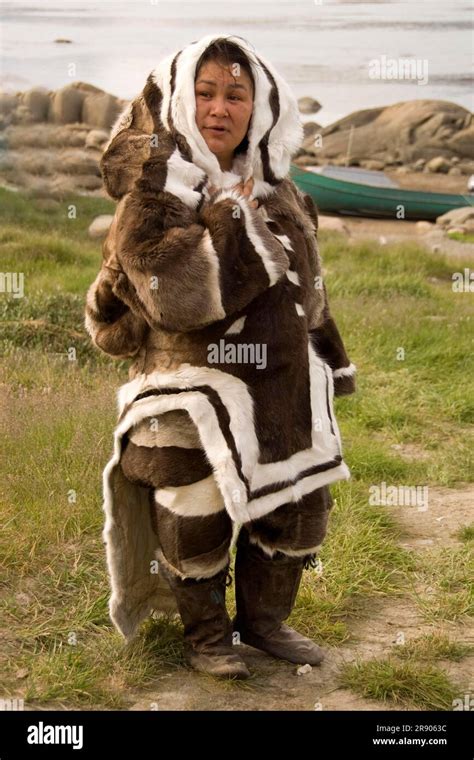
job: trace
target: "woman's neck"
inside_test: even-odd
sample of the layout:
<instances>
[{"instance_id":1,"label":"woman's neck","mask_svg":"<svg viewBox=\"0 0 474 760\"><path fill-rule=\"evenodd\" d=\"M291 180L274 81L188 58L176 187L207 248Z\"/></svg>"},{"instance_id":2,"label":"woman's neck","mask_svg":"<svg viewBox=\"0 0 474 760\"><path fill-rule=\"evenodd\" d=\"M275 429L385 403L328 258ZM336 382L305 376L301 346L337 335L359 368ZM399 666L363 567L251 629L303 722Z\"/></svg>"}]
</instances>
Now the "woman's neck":
<instances>
[{"instance_id":1,"label":"woman's neck","mask_svg":"<svg viewBox=\"0 0 474 760\"><path fill-rule=\"evenodd\" d=\"M232 154L225 156L222 157L218 157L219 164L222 171L229 171L232 169L233 161L233 152Z\"/></svg>"}]
</instances>

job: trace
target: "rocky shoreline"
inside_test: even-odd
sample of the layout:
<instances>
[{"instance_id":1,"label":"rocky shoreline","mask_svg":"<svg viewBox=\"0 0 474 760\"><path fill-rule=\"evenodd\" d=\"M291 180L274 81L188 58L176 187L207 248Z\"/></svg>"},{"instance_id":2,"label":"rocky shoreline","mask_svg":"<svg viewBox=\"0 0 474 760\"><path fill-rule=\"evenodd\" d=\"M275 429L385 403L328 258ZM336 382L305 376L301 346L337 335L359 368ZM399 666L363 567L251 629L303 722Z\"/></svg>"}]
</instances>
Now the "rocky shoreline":
<instances>
[{"instance_id":1,"label":"rocky shoreline","mask_svg":"<svg viewBox=\"0 0 474 760\"><path fill-rule=\"evenodd\" d=\"M416 100L379 108L357 111L324 128L314 121L306 121L304 125L305 137L302 147L294 158L294 163L302 166L331 164L352 166L385 171L389 176L394 174L401 187L466 193L467 178L474 173L474 122L472 114L460 106L446 101ZM0 92L0 183L39 196L62 197L70 192L104 196L99 166L99 161L116 117L128 102L87 83L75 82L55 91L40 87L14 94ZM321 106L313 98L301 98L298 103L302 114L316 113Z\"/></svg>"}]
</instances>

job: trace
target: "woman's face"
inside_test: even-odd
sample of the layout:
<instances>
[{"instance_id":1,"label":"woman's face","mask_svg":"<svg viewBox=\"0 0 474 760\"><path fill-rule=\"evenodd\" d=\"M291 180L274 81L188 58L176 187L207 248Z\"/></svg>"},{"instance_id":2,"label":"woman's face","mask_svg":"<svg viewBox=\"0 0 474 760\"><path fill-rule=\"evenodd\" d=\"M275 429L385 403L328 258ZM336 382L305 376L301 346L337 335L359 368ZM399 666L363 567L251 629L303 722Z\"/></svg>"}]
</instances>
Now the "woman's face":
<instances>
[{"instance_id":1,"label":"woman's face","mask_svg":"<svg viewBox=\"0 0 474 760\"><path fill-rule=\"evenodd\" d=\"M239 73L234 75L231 70L216 62L211 61L202 65L197 75L195 84L196 114L195 118L198 128L211 152L216 155L223 170L230 170L232 166L233 152L243 139L247 132L253 108L253 89L251 80L247 73L240 67Z\"/></svg>"}]
</instances>

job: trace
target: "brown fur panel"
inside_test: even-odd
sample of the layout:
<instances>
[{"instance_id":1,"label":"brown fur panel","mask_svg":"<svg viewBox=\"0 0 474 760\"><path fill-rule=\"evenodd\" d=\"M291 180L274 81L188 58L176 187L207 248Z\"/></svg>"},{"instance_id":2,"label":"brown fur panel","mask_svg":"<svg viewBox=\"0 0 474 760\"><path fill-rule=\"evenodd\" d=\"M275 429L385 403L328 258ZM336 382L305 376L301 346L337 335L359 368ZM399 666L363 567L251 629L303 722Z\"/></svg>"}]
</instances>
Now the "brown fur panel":
<instances>
[{"instance_id":1,"label":"brown fur panel","mask_svg":"<svg viewBox=\"0 0 474 760\"><path fill-rule=\"evenodd\" d=\"M230 547L232 536L232 521L224 509L218 513L207 516L184 517L174 514L160 504L155 499L151 506L153 527L158 536L161 549L169 564L181 571L189 571L191 563L202 571L212 567L224 559Z\"/></svg>"},{"instance_id":2,"label":"brown fur panel","mask_svg":"<svg viewBox=\"0 0 474 760\"><path fill-rule=\"evenodd\" d=\"M151 146L150 136L135 129L128 129L121 132L115 137L107 151L103 155L100 161L100 167L105 187L111 197L118 200L131 190L136 180L140 178L144 162L149 158Z\"/></svg>"},{"instance_id":3,"label":"brown fur panel","mask_svg":"<svg viewBox=\"0 0 474 760\"><path fill-rule=\"evenodd\" d=\"M326 535L328 516L333 503L332 497L328 487L324 486L304 496L298 501L282 505L266 516L245 524L245 527L254 543L260 543L269 548L277 550L301 551L317 546L322 543Z\"/></svg>"},{"instance_id":4,"label":"brown fur panel","mask_svg":"<svg viewBox=\"0 0 474 760\"><path fill-rule=\"evenodd\" d=\"M174 446L158 447L151 448L142 446L137 446L130 441L128 441L122 454L121 461L122 470L127 478L135 484L157 488L173 487L187 485L203 479L212 474L212 469L203 449L186 449Z\"/></svg>"},{"instance_id":5,"label":"brown fur panel","mask_svg":"<svg viewBox=\"0 0 474 760\"><path fill-rule=\"evenodd\" d=\"M128 307L113 291L114 284L119 276L117 272L103 265L96 279L89 288L86 299L85 316L85 326L96 346L104 352L117 358L124 358L133 356L138 352L144 341L148 328L147 323Z\"/></svg>"},{"instance_id":6,"label":"brown fur panel","mask_svg":"<svg viewBox=\"0 0 474 760\"><path fill-rule=\"evenodd\" d=\"M119 359L129 358L136 355L140 349L144 341L144 337L148 329L148 325L142 320L137 319L136 315L128 310L125 314L112 324L102 323L95 321L95 329L91 336L96 346L105 353Z\"/></svg>"},{"instance_id":7,"label":"brown fur panel","mask_svg":"<svg viewBox=\"0 0 474 760\"><path fill-rule=\"evenodd\" d=\"M334 390L335 396L339 396L350 395L356 391L356 383L355 374L350 376L344 376L338 377L334 379Z\"/></svg>"}]
</instances>

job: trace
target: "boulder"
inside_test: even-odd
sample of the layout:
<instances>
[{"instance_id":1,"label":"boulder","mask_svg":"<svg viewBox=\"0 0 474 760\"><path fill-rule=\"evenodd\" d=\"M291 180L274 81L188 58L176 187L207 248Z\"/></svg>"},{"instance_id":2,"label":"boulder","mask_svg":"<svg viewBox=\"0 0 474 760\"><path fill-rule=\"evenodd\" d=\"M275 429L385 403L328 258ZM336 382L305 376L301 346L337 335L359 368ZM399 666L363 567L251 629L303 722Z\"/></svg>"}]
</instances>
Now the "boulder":
<instances>
[{"instance_id":1,"label":"boulder","mask_svg":"<svg viewBox=\"0 0 474 760\"><path fill-rule=\"evenodd\" d=\"M81 122L104 129L110 130L117 117L122 109L119 100L114 96L108 93L102 92L98 93L92 93L85 96L81 113Z\"/></svg>"},{"instance_id":2,"label":"boulder","mask_svg":"<svg viewBox=\"0 0 474 760\"><path fill-rule=\"evenodd\" d=\"M88 233L90 237L96 239L105 237L109 229L113 219L113 215L100 215L94 219L88 229Z\"/></svg>"},{"instance_id":3,"label":"boulder","mask_svg":"<svg viewBox=\"0 0 474 760\"><path fill-rule=\"evenodd\" d=\"M417 235L418 234L423 235L427 233L432 231L435 227L435 225L427 221L422 220L424 221L417 221L415 227Z\"/></svg>"},{"instance_id":4,"label":"boulder","mask_svg":"<svg viewBox=\"0 0 474 760\"><path fill-rule=\"evenodd\" d=\"M455 228L465 228L466 231L470 232L474 232L474 206L467 206L452 210L440 216L436 220L436 224L446 229Z\"/></svg>"},{"instance_id":5,"label":"boulder","mask_svg":"<svg viewBox=\"0 0 474 760\"><path fill-rule=\"evenodd\" d=\"M70 84L52 93L48 115L48 121L55 124L66 124L81 121L82 106L84 98L84 92Z\"/></svg>"},{"instance_id":6,"label":"boulder","mask_svg":"<svg viewBox=\"0 0 474 760\"><path fill-rule=\"evenodd\" d=\"M469 160L474 143L472 136L472 115L464 107L445 101L427 99L402 102L389 106L358 111L335 122L322 130L323 144L318 153L318 157L328 163L334 163L334 159L345 157L349 150L349 158L361 163L372 160L383 162L385 166L414 164L422 160L424 164L434 158L443 158L449 161L454 157Z\"/></svg>"},{"instance_id":7,"label":"boulder","mask_svg":"<svg viewBox=\"0 0 474 760\"><path fill-rule=\"evenodd\" d=\"M318 218L318 229L325 230L334 231L349 235L349 229L344 223L341 218L337 217L327 216L320 214Z\"/></svg>"},{"instance_id":8,"label":"boulder","mask_svg":"<svg viewBox=\"0 0 474 760\"><path fill-rule=\"evenodd\" d=\"M383 161L371 160L367 160L369 161L365 161L360 165L364 168L368 170L378 171L382 171L384 169L385 165Z\"/></svg>"},{"instance_id":9,"label":"boulder","mask_svg":"<svg viewBox=\"0 0 474 760\"><path fill-rule=\"evenodd\" d=\"M303 130L305 138L315 134L322 131L322 126L315 122L309 121L303 124Z\"/></svg>"},{"instance_id":10,"label":"boulder","mask_svg":"<svg viewBox=\"0 0 474 760\"><path fill-rule=\"evenodd\" d=\"M424 170L434 173L440 172L443 173L447 173L451 167L449 162L442 156L438 156L428 161L426 165Z\"/></svg>"},{"instance_id":11,"label":"boulder","mask_svg":"<svg viewBox=\"0 0 474 760\"><path fill-rule=\"evenodd\" d=\"M298 98L298 107L301 113L307 114L311 114L316 113L321 109L321 105L318 101L311 97L306 96Z\"/></svg>"},{"instance_id":12,"label":"boulder","mask_svg":"<svg viewBox=\"0 0 474 760\"><path fill-rule=\"evenodd\" d=\"M10 115L18 105L18 100L17 96L11 93L5 92L0 91L0 114L5 115Z\"/></svg>"},{"instance_id":13,"label":"boulder","mask_svg":"<svg viewBox=\"0 0 474 760\"><path fill-rule=\"evenodd\" d=\"M293 159L292 163L293 163L299 166L309 166L318 165L318 160L312 155L301 155Z\"/></svg>"},{"instance_id":14,"label":"boulder","mask_svg":"<svg viewBox=\"0 0 474 760\"><path fill-rule=\"evenodd\" d=\"M20 103L28 108L33 122L40 122L47 121L50 102L50 91L42 87L35 87L25 92L21 93L20 98Z\"/></svg>"}]
</instances>

